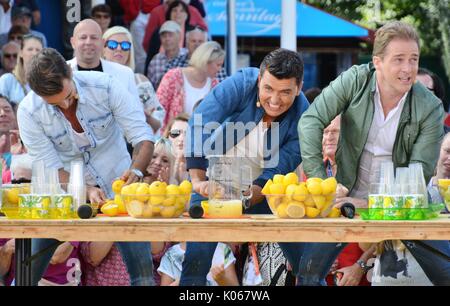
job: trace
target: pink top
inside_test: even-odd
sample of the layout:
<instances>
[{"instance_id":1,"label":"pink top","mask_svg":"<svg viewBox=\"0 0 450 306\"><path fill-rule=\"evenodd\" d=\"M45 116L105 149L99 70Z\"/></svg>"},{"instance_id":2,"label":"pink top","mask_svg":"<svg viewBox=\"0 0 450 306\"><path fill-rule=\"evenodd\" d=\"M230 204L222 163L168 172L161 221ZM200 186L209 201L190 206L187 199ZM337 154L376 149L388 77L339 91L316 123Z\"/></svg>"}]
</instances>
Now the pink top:
<instances>
[{"instance_id":1,"label":"pink top","mask_svg":"<svg viewBox=\"0 0 450 306\"><path fill-rule=\"evenodd\" d=\"M170 120L171 119L176 117L176 116L184 111L185 92L184 89L184 80L182 70L182 68L175 68L170 70L166 73L162 79L160 84L157 90L157 96L161 104L164 108L166 110L166 114L163 123L162 130L164 130ZM214 78L211 83L212 88L218 84L218 80Z\"/></svg>"},{"instance_id":2,"label":"pink top","mask_svg":"<svg viewBox=\"0 0 450 306\"><path fill-rule=\"evenodd\" d=\"M98 266L94 267L90 259L90 244L93 242L81 242L80 250L84 263L82 267L82 286L130 286L130 278L126 266L118 249L114 244L108 254ZM166 251L171 245L167 242L163 250L160 254L153 255L153 263L154 277L156 285L160 285L160 276L156 271L159 266L159 262Z\"/></svg>"},{"instance_id":3,"label":"pink top","mask_svg":"<svg viewBox=\"0 0 450 306\"><path fill-rule=\"evenodd\" d=\"M49 281L54 283L63 285L69 283L68 276L68 272L75 266L68 260L73 259L78 259L79 251L79 242L70 242L74 248L68 258L64 263L58 264L49 264L48 268L44 274L43 278ZM15 263L14 256L13 254L9 272L5 277L5 285L10 286L15 276ZM3 246L9 239L0 239L0 246Z\"/></svg>"}]
</instances>

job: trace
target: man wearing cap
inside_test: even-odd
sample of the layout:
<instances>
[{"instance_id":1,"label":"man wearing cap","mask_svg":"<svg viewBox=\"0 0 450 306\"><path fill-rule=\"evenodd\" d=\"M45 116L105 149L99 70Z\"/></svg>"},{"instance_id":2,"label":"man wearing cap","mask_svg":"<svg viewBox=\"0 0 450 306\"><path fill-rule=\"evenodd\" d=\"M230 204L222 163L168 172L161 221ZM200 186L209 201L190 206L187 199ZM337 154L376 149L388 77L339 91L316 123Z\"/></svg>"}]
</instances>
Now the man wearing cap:
<instances>
[{"instance_id":1,"label":"man wearing cap","mask_svg":"<svg viewBox=\"0 0 450 306\"><path fill-rule=\"evenodd\" d=\"M13 4L14 1L10 0L0 0L0 34L3 34L8 32L11 27L11 8Z\"/></svg>"},{"instance_id":2,"label":"man wearing cap","mask_svg":"<svg viewBox=\"0 0 450 306\"><path fill-rule=\"evenodd\" d=\"M29 30L29 33L42 39L44 47L47 47L47 40L44 34L40 32L31 29L33 15L30 9L24 6L20 6L16 7L13 7L11 15L12 25L21 25L25 27Z\"/></svg>"},{"instance_id":3,"label":"man wearing cap","mask_svg":"<svg viewBox=\"0 0 450 306\"><path fill-rule=\"evenodd\" d=\"M150 62L148 68L147 76L152 83L156 90L159 84L166 70L166 66L168 62L174 60L179 57L183 56L187 54L187 50L179 47L179 43L181 36L181 27L174 21L169 20L164 23L161 27L159 31L160 38L162 47L165 51L163 53L159 53L154 56Z\"/></svg>"}]
</instances>

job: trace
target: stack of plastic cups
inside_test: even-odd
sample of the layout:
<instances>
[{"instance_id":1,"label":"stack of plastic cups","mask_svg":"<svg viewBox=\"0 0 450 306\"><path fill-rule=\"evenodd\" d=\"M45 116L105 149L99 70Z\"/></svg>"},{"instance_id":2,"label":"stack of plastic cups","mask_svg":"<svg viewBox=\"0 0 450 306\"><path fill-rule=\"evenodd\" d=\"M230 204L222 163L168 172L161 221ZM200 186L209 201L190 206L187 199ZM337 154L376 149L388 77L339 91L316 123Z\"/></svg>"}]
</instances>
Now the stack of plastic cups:
<instances>
[{"instance_id":1,"label":"stack of plastic cups","mask_svg":"<svg viewBox=\"0 0 450 306\"><path fill-rule=\"evenodd\" d=\"M86 204L86 189L84 175L84 162L81 160L75 160L71 162L71 166L69 186L69 193L73 195L73 217L77 217L77 210L80 205Z\"/></svg>"},{"instance_id":2,"label":"stack of plastic cups","mask_svg":"<svg viewBox=\"0 0 450 306\"><path fill-rule=\"evenodd\" d=\"M394 167L392 161L386 161L381 164L381 168L380 179L381 183L384 183L385 189L383 200L383 219L387 220L391 220L390 212L393 207L393 197L395 194L395 186Z\"/></svg>"},{"instance_id":3,"label":"stack of plastic cups","mask_svg":"<svg viewBox=\"0 0 450 306\"><path fill-rule=\"evenodd\" d=\"M395 190L395 194L393 198L392 204L393 208L388 215L391 220L403 220L407 219L407 214L405 208L405 203L406 195L410 194L409 177L409 168L405 167L400 167L396 169Z\"/></svg>"},{"instance_id":4,"label":"stack of plastic cups","mask_svg":"<svg viewBox=\"0 0 450 306\"><path fill-rule=\"evenodd\" d=\"M405 204L409 209L408 215L408 219L415 220L420 220L425 219L424 213L426 213L428 206L428 199L425 181L423 174L422 164L418 163L414 163L409 165L410 175L411 193L406 200Z\"/></svg>"},{"instance_id":5,"label":"stack of plastic cups","mask_svg":"<svg viewBox=\"0 0 450 306\"><path fill-rule=\"evenodd\" d=\"M19 196L19 218L24 219L40 219L42 216L44 211L49 205L46 200L39 198L45 191L46 176L45 169L45 165L43 160L37 160L32 163L32 174L31 193L27 195L25 194Z\"/></svg>"}]
</instances>

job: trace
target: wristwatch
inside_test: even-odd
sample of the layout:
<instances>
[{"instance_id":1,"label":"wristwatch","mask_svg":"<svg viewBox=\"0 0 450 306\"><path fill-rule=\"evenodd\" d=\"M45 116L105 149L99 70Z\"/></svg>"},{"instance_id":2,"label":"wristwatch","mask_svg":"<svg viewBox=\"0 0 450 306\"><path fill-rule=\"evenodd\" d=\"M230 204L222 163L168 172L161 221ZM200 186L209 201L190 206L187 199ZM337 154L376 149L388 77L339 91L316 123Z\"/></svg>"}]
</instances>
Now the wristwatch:
<instances>
[{"instance_id":1,"label":"wristwatch","mask_svg":"<svg viewBox=\"0 0 450 306\"><path fill-rule=\"evenodd\" d=\"M135 175L139 177L140 180L142 180L144 176L144 174L140 170L136 168L133 168L129 170L135 174Z\"/></svg>"},{"instance_id":2,"label":"wristwatch","mask_svg":"<svg viewBox=\"0 0 450 306\"><path fill-rule=\"evenodd\" d=\"M363 260L359 259L356 263L357 263L363 272L366 273L372 268L372 266L368 266Z\"/></svg>"},{"instance_id":3,"label":"wristwatch","mask_svg":"<svg viewBox=\"0 0 450 306\"><path fill-rule=\"evenodd\" d=\"M251 204L250 199L248 198L244 198L242 201L243 208L246 209L250 208Z\"/></svg>"}]
</instances>

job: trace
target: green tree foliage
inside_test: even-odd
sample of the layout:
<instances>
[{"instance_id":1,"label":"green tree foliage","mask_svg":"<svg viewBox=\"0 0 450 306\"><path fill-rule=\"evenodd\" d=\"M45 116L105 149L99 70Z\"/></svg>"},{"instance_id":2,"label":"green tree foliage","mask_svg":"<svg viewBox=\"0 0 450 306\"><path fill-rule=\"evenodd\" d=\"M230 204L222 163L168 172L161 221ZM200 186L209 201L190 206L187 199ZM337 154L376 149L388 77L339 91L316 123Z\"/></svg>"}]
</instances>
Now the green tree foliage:
<instances>
[{"instance_id":1,"label":"green tree foliage","mask_svg":"<svg viewBox=\"0 0 450 306\"><path fill-rule=\"evenodd\" d=\"M423 55L441 57L446 70L447 75L450 79L450 0L368 0L364 1L356 0L305 0L304 2L320 8L328 12L349 20L361 25L375 30L388 21L393 20L400 20L415 26L419 33L421 40L421 51Z\"/></svg>"}]
</instances>

